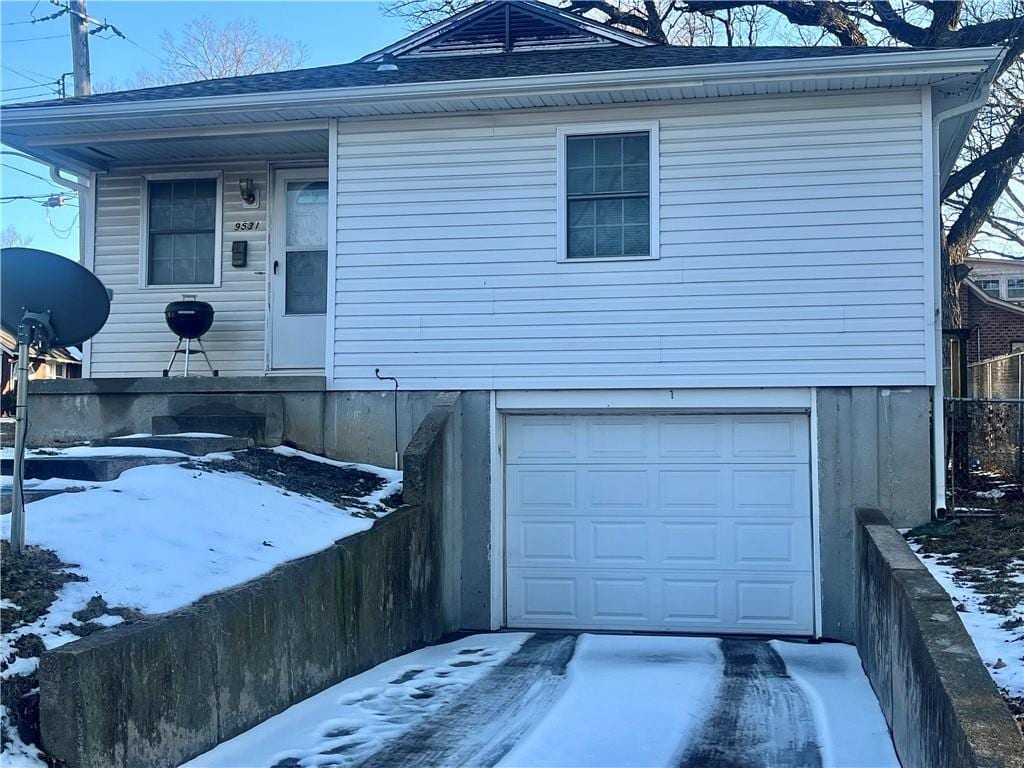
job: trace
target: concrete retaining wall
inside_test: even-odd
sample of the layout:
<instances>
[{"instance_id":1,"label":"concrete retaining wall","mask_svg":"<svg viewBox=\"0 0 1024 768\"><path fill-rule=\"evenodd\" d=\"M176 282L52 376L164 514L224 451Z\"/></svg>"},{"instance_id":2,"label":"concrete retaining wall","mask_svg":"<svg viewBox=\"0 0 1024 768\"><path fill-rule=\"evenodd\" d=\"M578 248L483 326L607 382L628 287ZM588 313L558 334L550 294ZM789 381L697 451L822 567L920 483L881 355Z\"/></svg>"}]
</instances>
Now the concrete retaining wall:
<instances>
[{"instance_id":1,"label":"concrete retaining wall","mask_svg":"<svg viewBox=\"0 0 1024 768\"><path fill-rule=\"evenodd\" d=\"M861 506L883 509L897 527L914 527L931 519L931 387L882 388L872 387L838 387L817 389L818 454L822 614L822 636L852 643L855 638L857 605L854 588L856 509Z\"/></svg>"},{"instance_id":2,"label":"concrete retaining wall","mask_svg":"<svg viewBox=\"0 0 1024 768\"><path fill-rule=\"evenodd\" d=\"M1024 764L1024 741L945 592L922 565L882 512L874 509L857 510L857 645L867 674L877 694L904 768L1021 768Z\"/></svg>"},{"instance_id":3,"label":"concrete retaining wall","mask_svg":"<svg viewBox=\"0 0 1024 768\"><path fill-rule=\"evenodd\" d=\"M153 768L176 765L232 737L318 691L385 660L430 643L457 626L459 540L445 525L462 517L458 497L446 492L457 469L459 397L455 395L442 399L420 427L406 452L405 506L362 533L343 539L319 553L283 564L262 578L207 597L171 614L105 630L44 654L39 669L42 741L48 754L72 768Z\"/></svg>"}]
</instances>

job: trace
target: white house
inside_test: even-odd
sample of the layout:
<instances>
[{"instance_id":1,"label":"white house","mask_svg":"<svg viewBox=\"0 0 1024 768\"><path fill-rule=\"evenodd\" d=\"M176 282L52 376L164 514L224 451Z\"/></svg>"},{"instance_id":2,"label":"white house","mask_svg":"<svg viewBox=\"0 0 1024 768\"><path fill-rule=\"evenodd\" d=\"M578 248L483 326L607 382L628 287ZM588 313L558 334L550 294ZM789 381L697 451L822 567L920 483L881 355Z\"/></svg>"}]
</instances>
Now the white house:
<instances>
[{"instance_id":1,"label":"white house","mask_svg":"<svg viewBox=\"0 0 1024 768\"><path fill-rule=\"evenodd\" d=\"M901 526L924 522L943 501L937 194L988 91L999 49L691 48L665 46L531 1L480 4L351 64L3 107L2 141L81 179L85 262L114 293L111 320L85 350L85 377L160 377L174 343L161 314L166 303L194 293L217 310L205 344L222 376L321 376L328 395L391 391L374 373L397 377L403 392L464 391L480 406L463 417L484 446L464 462L481 480L477 513L464 517L463 623L472 626L611 628L850 637L852 620L852 508L879 505Z\"/></svg>"}]
</instances>

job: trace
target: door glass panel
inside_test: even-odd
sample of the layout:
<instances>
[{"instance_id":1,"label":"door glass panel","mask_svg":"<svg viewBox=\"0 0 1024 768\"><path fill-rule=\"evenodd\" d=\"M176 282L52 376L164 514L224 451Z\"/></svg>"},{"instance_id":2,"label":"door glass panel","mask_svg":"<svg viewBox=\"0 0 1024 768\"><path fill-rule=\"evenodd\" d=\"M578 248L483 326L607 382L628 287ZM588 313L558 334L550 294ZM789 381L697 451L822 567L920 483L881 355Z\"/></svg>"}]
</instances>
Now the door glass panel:
<instances>
[{"instance_id":1,"label":"door glass panel","mask_svg":"<svg viewBox=\"0 0 1024 768\"><path fill-rule=\"evenodd\" d=\"M310 314L325 314L327 306L327 250L290 251L286 254L285 285L285 315Z\"/></svg>"},{"instance_id":2,"label":"door glass panel","mask_svg":"<svg viewBox=\"0 0 1024 768\"><path fill-rule=\"evenodd\" d=\"M286 247L324 247L327 241L328 223L327 219L328 207L328 185L326 181L317 181L309 182L298 181L287 183L286 196Z\"/></svg>"}]
</instances>

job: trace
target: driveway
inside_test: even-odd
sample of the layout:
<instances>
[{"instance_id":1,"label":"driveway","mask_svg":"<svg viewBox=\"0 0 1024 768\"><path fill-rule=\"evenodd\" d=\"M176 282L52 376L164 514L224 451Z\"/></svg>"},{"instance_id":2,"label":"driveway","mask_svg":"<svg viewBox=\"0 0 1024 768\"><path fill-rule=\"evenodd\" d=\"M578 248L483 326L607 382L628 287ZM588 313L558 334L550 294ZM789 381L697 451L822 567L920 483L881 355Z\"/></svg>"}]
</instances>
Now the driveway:
<instances>
[{"instance_id":1,"label":"driveway","mask_svg":"<svg viewBox=\"0 0 1024 768\"><path fill-rule=\"evenodd\" d=\"M884 768L899 766L881 713L853 647L834 644L808 644L758 640L679 637L502 633L473 636L397 658L322 692L187 764L191 766L294 768L317 766L363 766L376 768L462 766L584 767L609 766L658 766L686 768L813 768L817 766Z\"/></svg>"}]
</instances>

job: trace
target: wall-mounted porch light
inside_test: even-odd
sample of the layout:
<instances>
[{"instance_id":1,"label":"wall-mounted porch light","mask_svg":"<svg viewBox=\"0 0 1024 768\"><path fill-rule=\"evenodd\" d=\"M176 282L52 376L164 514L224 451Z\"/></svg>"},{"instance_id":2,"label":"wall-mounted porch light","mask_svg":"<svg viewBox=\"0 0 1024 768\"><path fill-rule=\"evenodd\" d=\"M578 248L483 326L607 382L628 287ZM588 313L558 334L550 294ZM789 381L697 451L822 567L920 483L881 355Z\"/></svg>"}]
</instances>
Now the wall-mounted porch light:
<instances>
[{"instance_id":1,"label":"wall-mounted porch light","mask_svg":"<svg viewBox=\"0 0 1024 768\"><path fill-rule=\"evenodd\" d=\"M258 191L255 186L253 178L241 178L239 181L239 190L240 196L246 208L253 208L258 207L259 203L258 196Z\"/></svg>"}]
</instances>

